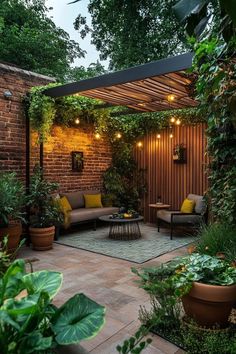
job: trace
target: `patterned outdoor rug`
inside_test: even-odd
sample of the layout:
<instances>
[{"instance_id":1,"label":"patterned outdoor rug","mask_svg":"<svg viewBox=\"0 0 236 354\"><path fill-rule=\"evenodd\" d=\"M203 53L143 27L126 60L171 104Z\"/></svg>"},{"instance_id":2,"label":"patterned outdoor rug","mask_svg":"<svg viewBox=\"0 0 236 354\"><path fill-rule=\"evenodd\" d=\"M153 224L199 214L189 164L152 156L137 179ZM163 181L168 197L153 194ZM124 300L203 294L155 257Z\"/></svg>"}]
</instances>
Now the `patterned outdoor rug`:
<instances>
[{"instance_id":1,"label":"patterned outdoor rug","mask_svg":"<svg viewBox=\"0 0 236 354\"><path fill-rule=\"evenodd\" d=\"M56 243L57 243L109 256L126 260L137 263L143 263L156 257L169 252L193 242L196 241L196 237L188 235L181 234L174 235L173 240L170 240L169 231L158 233L156 227L148 226L141 223L140 227L142 238L130 241L122 241L109 239L108 237L109 227L98 227L96 231L90 230L81 230L66 235L62 235Z\"/></svg>"}]
</instances>

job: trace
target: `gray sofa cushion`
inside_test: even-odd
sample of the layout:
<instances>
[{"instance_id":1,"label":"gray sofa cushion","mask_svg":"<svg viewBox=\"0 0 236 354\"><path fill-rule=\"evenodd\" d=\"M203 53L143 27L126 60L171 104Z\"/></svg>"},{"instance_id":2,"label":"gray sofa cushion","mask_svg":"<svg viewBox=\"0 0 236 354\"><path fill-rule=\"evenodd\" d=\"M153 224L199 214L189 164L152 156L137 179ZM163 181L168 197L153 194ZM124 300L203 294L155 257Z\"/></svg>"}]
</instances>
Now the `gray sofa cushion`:
<instances>
[{"instance_id":1,"label":"gray sofa cushion","mask_svg":"<svg viewBox=\"0 0 236 354\"><path fill-rule=\"evenodd\" d=\"M70 221L72 224L78 222L90 220L94 220L101 216L106 215L107 215L118 212L118 208L112 207L105 207L101 208L80 208L73 210L70 213L69 211Z\"/></svg>"},{"instance_id":2,"label":"gray sofa cushion","mask_svg":"<svg viewBox=\"0 0 236 354\"><path fill-rule=\"evenodd\" d=\"M203 214L205 213L206 209L206 204L203 196L200 195L190 194L187 197L188 199L193 200L195 201L195 205L194 209L196 213L204 215Z\"/></svg>"},{"instance_id":3,"label":"gray sofa cushion","mask_svg":"<svg viewBox=\"0 0 236 354\"><path fill-rule=\"evenodd\" d=\"M171 223L171 214L174 213L182 214L179 216L173 216L173 223L176 224L197 224L201 222L202 221L202 217L199 215L191 214L193 215L185 215L183 214L179 211L173 211L163 210L159 210L157 213L157 218L158 218L168 223Z\"/></svg>"},{"instance_id":4,"label":"gray sofa cushion","mask_svg":"<svg viewBox=\"0 0 236 354\"><path fill-rule=\"evenodd\" d=\"M71 192L69 193L61 194L61 196L65 196L68 200L72 208L72 209L83 208L85 207L84 194L98 194L101 192L97 190L83 190L81 191Z\"/></svg>"}]
</instances>

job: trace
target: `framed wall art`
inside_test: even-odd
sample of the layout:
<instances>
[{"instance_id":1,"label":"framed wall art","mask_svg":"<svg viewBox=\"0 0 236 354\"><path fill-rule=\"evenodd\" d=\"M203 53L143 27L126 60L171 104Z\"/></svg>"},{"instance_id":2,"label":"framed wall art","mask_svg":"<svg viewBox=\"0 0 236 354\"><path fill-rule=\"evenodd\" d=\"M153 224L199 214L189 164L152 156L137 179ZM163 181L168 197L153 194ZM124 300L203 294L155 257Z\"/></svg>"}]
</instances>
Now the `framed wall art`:
<instances>
[{"instance_id":1,"label":"framed wall art","mask_svg":"<svg viewBox=\"0 0 236 354\"><path fill-rule=\"evenodd\" d=\"M71 156L72 154L72 171L79 172L81 172L83 170L84 166L84 161L83 152L79 151L72 151Z\"/></svg>"}]
</instances>

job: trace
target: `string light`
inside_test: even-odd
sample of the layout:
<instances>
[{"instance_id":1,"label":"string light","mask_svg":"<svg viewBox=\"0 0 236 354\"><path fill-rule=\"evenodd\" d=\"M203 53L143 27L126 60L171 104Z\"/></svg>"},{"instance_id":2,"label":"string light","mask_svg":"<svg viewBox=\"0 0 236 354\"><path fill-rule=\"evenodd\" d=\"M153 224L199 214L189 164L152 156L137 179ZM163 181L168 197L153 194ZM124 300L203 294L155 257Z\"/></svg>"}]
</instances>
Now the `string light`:
<instances>
[{"instance_id":1,"label":"string light","mask_svg":"<svg viewBox=\"0 0 236 354\"><path fill-rule=\"evenodd\" d=\"M78 118L75 119L75 124L79 125L78 124L80 123L80 119Z\"/></svg>"},{"instance_id":2,"label":"string light","mask_svg":"<svg viewBox=\"0 0 236 354\"><path fill-rule=\"evenodd\" d=\"M172 133L168 136L172 139L174 137Z\"/></svg>"},{"instance_id":3,"label":"string light","mask_svg":"<svg viewBox=\"0 0 236 354\"><path fill-rule=\"evenodd\" d=\"M180 125L181 123L180 119L177 119L176 121L176 125Z\"/></svg>"},{"instance_id":4,"label":"string light","mask_svg":"<svg viewBox=\"0 0 236 354\"><path fill-rule=\"evenodd\" d=\"M102 136L98 133L96 133L95 136L96 139L100 139L101 137Z\"/></svg>"},{"instance_id":5,"label":"string light","mask_svg":"<svg viewBox=\"0 0 236 354\"><path fill-rule=\"evenodd\" d=\"M170 122L173 123L175 122L175 117L171 117Z\"/></svg>"},{"instance_id":6,"label":"string light","mask_svg":"<svg viewBox=\"0 0 236 354\"><path fill-rule=\"evenodd\" d=\"M159 134L157 134L157 138L160 139L161 137L161 135Z\"/></svg>"},{"instance_id":7,"label":"string light","mask_svg":"<svg viewBox=\"0 0 236 354\"><path fill-rule=\"evenodd\" d=\"M116 138L119 139L122 137L121 133L118 132L116 135Z\"/></svg>"},{"instance_id":8,"label":"string light","mask_svg":"<svg viewBox=\"0 0 236 354\"><path fill-rule=\"evenodd\" d=\"M137 145L140 149L143 145L143 144L140 140L137 144Z\"/></svg>"},{"instance_id":9,"label":"string light","mask_svg":"<svg viewBox=\"0 0 236 354\"><path fill-rule=\"evenodd\" d=\"M175 100L176 96L174 94L170 94L167 96L167 99L169 102L173 102Z\"/></svg>"}]
</instances>

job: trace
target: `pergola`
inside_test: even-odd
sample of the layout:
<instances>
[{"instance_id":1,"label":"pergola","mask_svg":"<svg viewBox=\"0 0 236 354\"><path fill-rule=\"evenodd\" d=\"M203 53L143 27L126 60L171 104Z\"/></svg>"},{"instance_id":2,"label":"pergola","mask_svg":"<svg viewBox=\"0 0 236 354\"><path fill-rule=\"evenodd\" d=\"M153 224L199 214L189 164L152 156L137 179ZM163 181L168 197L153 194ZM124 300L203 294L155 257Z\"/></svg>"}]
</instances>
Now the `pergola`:
<instances>
[{"instance_id":1,"label":"pergola","mask_svg":"<svg viewBox=\"0 0 236 354\"><path fill-rule=\"evenodd\" d=\"M62 85L45 90L44 94L54 98L76 94L101 100L104 103L95 108L101 108L118 105L127 107L125 112L120 112L126 114L136 112L152 112L178 109L197 106L198 102L194 100L192 96L195 78L192 74L186 73L187 69L191 68L192 65L193 53L186 53L177 56L159 60L127 69L72 83ZM30 122L26 111L26 190L29 191L30 177ZM43 169L43 142L40 145L40 165ZM27 213L29 216L29 209Z\"/></svg>"},{"instance_id":2,"label":"pergola","mask_svg":"<svg viewBox=\"0 0 236 354\"><path fill-rule=\"evenodd\" d=\"M191 68L193 55L192 52L160 60L142 65L92 78L51 88L44 91L44 94L54 98L70 95L77 94L88 97L102 100L106 105L113 105L126 106L130 112L136 111L145 112L163 111L173 109L179 109L187 107L193 107L198 104L192 97L194 76L186 73L186 69Z\"/></svg>"}]
</instances>

